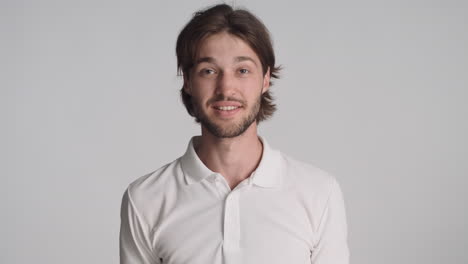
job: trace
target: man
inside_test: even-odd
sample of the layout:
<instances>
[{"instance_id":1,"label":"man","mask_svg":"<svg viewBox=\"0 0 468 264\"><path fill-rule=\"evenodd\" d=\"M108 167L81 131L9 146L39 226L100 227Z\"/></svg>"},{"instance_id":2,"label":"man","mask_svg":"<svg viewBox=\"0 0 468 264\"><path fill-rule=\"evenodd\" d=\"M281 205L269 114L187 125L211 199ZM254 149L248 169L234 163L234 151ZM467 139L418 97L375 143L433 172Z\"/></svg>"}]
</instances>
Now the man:
<instances>
[{"instance_id":1,"label":"man","mask_svg":"<svg viewBox=\"0 0 468 264\"><path fill-rule=\"evenodd\" d=\"M178 38L176 50L179 70L183 75L184 83L180 93L188 111L201 125L201 135L192 138L184 155L178 159L139 179L130 184L123 197L121 213L120 258L122 264L151 263L186 264L210 264L214 263L241 264L344 264L349 262L345 209L341 190L335 178L316 167L297 161L278 151L271 148L265 139L257 135L257 124L271 116L275 109L269 90L272 78L277 78L278 71L268 31L262 23L247 10L233 10L229 5L221 4L197 13L181 32Z\"/></svg>"}]
</instances>

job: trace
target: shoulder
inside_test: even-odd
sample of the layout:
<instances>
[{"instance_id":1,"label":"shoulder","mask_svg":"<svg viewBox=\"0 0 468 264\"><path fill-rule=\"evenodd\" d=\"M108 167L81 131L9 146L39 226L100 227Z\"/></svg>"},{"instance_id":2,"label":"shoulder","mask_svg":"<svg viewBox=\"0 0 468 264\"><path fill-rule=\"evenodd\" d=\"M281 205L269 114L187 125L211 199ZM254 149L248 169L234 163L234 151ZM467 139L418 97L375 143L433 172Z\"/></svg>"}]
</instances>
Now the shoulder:
<instances>
[{"instance_id":1,"label":"shoulder","mask_svg":"<svg viewBox=\"0 0 468 264\"><path fill-rule=\"evenodd\" d=\"M128 185L125 193L137 209L144 209L149 204L151 204L161 199L166 193L171 192L173 188L175 188L177 180L181 176L180 163L180 158L166 164L151 172L139 177Z\"/></svg>"},{"instance_id":2,"label":"shoulder","mask_svg":"<svg viewBox=\"0 0 468 264\"><path fill-rule=\"evenodd\" d=\"M309 197L327 199L327 198L334 187L338 184L335 176L329 172L321 168L314 164L305 162L292 157L286 154L281 153L286 169L285 181L290 185L294 186L295 189Z\"/></svg>"}]
</instances>

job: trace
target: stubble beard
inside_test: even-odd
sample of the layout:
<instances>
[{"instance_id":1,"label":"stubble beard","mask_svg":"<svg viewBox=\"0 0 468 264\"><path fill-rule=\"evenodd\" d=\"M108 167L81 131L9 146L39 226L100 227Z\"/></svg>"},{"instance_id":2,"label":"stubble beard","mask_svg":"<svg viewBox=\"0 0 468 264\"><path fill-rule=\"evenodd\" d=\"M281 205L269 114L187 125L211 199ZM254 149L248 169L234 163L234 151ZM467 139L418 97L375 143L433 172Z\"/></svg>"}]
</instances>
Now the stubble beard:
<instances>
[{"instance_id":1,"label":"stubble beard","mask_svg":"<svg viewBox=\"0 0 468 264\"><path fill-rule=\"evenodd\" d=\"M256 121L256 118L260 110L261 100L261 96L259 96L248 115L239 122L230 125L226 127L222 127L211 120L205 115L198 104L193 99L194 113L196 118L200 121L201 125L207 129L210 133L219 138L233 138L241 135L250 127L252 123Z\"/></svg>"}]
</instances>

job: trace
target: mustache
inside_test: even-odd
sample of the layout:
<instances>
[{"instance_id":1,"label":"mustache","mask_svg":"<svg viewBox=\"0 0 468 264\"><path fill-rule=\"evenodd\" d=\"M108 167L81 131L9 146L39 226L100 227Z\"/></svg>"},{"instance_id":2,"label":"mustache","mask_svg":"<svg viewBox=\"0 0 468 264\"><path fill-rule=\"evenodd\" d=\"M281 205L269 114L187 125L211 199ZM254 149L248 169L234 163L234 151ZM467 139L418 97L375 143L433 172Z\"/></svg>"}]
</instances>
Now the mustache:
<instances>
[{"instance_id":1,"label":"mustache","mask_svg":"<svg viewBox=\"0 0 468 264\"><path fill-rule=\"evenodd\" d=\"M207 103L210 104L217 102L226 101L232 101L237 102L244 106L246 103L245 101L237 98L231 97L227 97L223 95L219 95L214 97L210 99L209 99Z\"/></svg>"}]
</instances>

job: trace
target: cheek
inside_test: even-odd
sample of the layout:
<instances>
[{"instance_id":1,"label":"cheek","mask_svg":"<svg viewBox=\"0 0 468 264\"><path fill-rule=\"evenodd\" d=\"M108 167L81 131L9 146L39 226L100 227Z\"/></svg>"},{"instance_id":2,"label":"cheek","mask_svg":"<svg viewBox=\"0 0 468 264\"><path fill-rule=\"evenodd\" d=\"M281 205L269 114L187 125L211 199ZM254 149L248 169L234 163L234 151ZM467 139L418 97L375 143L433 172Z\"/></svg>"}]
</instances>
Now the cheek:
<instances>
[{"instance_id":1,"label":"cheek","mask_svg":"<svg viewBox=\"0 0 468 264\"><path fill-rule=\"evenodd\" d=\"M200 93L206 93L215 88L215 81L207 79L197 79L192 82L194 90L195 90Z\"/></svg>"},{"instance_id":2,"label":"cheek","mask_svg":"<svg viewBox=\"0 0 468 264\"><path fill-rule=\"evenodd\" d=\"M244 87L243 91L250 94L254 94L256 95L260 93L263 88L263 79L261 78L253 78L244 80L243 81L241 84L243 88Z\"/></svg>"},{"instance_id":3,"label":"cheek","mask_svg":"<svg viewBox=\"0 0 468 264\"><path fill-rule=\"evenodd\" d=\"M209 88L205 85L206 86L195 86L193 87L192 94L193 100L197 101L199 105L205 105L206 102L212 97L213 97L213 94Z\"/></svg>"}]
</instances>

